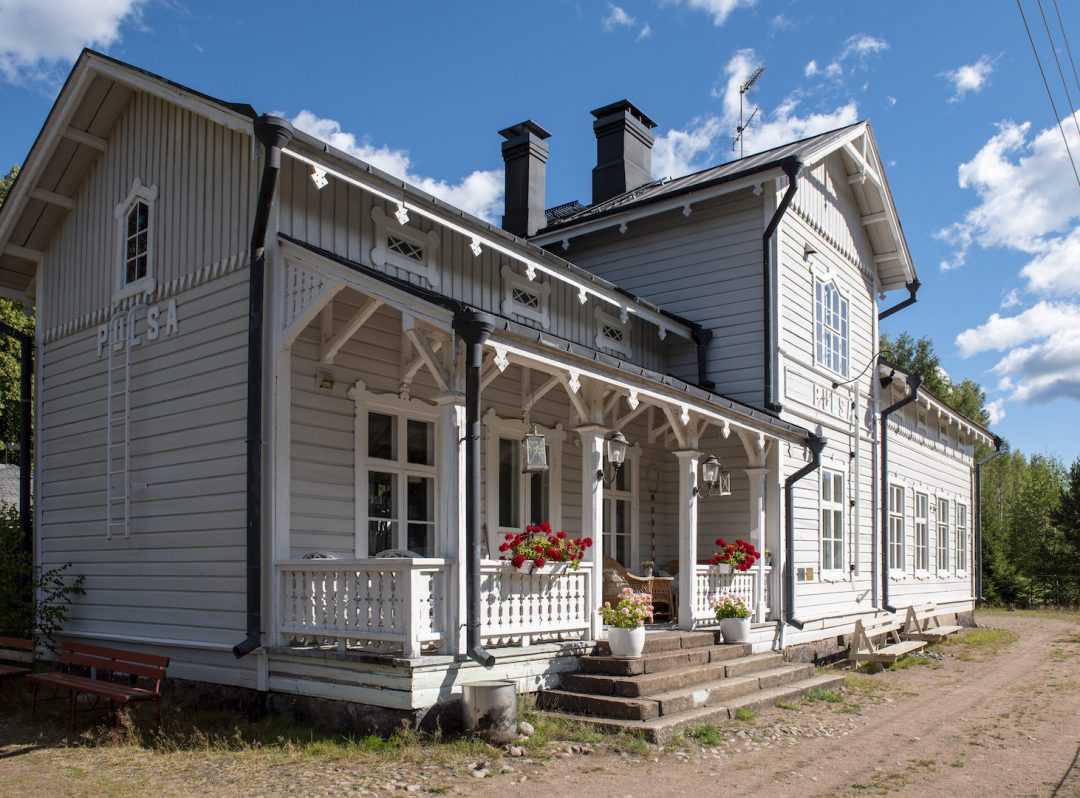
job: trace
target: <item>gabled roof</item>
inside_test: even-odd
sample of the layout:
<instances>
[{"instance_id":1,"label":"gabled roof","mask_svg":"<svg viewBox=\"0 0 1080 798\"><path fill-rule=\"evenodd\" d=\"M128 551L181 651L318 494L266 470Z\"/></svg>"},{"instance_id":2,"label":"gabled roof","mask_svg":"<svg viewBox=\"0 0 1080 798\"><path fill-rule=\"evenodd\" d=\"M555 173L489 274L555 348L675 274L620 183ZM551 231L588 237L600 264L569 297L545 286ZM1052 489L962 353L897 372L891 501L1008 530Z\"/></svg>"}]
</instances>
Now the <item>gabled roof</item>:
<instances>
[{"instance_id":1,"label":"gabled roof","mask_svg":"<svg viewBox=\"0 0 1080 798\"><path fill-rule=\"evenodd\" d=\"M809 168L834 153L841 152L856 201L859 205L875 256L875 266L883 290L899 288L916 279L916 274L899 221L869 121L860 122L790 143L681 177L656 180L613 198L588 206L570 202L547 211L548 225L531 239L540 244L554 243L647 216L690 205L708 198L747 187L747 180L761 182L781 174L782 164L793 157Z\"/></svg>"}]
</instances>

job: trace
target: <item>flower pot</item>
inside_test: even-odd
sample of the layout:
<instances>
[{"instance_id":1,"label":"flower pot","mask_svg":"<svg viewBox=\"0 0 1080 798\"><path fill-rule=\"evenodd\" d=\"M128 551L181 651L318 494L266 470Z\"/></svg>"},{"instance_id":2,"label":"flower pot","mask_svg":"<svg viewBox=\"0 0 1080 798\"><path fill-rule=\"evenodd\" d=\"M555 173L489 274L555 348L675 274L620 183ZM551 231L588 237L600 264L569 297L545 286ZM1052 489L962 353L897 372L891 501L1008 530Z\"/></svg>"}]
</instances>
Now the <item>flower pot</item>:
<instances>
[{"instance_id":1,"label":"flower pot","mask_svg":"<svg viewBox=\"0 0 1080 798\"><path fill-rule=\"evenodd\" d=\"M721 630L723 637L725 643L744 643L749 642L750 634L750 618L726 618L721 620Z\"/></svg>"},{"instance_id":2,"label":"flower pot","mask_svg":"<svg viewBox=\"0 0 1080 798\"><path fill-rule=\"evenodd\" d=\"M643 568L642 571L643 571L642 576L646 578L651 578L653 575L653 568Z\"/></svg>"},{"instance_id":3,"label":"flower pot","mask_svg":"<svg viewBox=\"0 0 1080 798\"><path fill-rule=\"evenodd\" d=\"M718 574L723 575L729 575L733 573L733 567L729 564L718 564L714 566Z\"/></svg>"},{"instance_id":4,"label":"flower pot","mask_svg":"<svg viewBox=\"0 0 1080 798\"><path fill-rule=\"evenodd\" d=\"M608 642L612 657L619 658L637 658L642 655L645 639L645 630L643 626L631 628L609 627L608 632Z\"/></svg>"}]
</instances>

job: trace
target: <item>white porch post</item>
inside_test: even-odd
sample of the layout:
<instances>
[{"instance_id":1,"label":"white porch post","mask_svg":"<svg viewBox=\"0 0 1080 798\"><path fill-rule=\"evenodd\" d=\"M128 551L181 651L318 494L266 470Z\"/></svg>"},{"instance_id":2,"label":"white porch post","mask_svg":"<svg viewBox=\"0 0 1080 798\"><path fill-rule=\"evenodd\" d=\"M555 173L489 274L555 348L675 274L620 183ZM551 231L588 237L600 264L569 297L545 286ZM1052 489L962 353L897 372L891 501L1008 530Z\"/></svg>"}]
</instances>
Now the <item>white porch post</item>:
<instances>
[{"instance_id":1,"label":"white porch post","mask_svg":"<svg viewBox=\"0 0 1080 798\"><path fill-rule=\"evenodd\" d=\"M603 592L603 482L597 479L597 472L603 469L603 457L606 428L595 424L588 424L575 428L582 442L582 537L593 538L590 560L593 564L589 594L586 605L592 612L592 639L597 640L602 637L603 625L597 609L600 605Z\"/></svg>"},{"instance_id":2,"label":"white porch post","mask_svg":"<svg viewBox=\"0 0 1080 798\"><path fill-rule=\"evenodd\" d=\"M464 472L464 447L460 444L464 434L465 420L464 394L456 392L447 392L435 396L434 400L440 407L439 485L438 516L442 521L443 532L439 540L438 556L444 557L451 563L450 568L445 622L449 637L447 653L464 656L467 651L465 616L466 598L466 557L464 508L462 476Z\"/></svg>"},{"instance_id":3,"label":"white porch post","mask_svg":"<svg viewBox=\"0 0 1080 798\"><path fill-rule=\"evenodd\" d=\"M679 511L678 521L679 541L679 627L688 630L694 627L693 609L695 602L697 585L696 576L698 541L698 501L696 493L700 452L695 450L683 450L674 452L678 462L678 491L677 496Z\"/></svg>"},{"instance_id":4,"label":"white porch post","mask_svg":"<svg viewBox=\"0 0 1080 798\"><path fill-rule=\"evenodd\" d=\"M757 578L755 584L755 595L753 599L755 608L754 618L757 623L765 622L764 584L766 511L766 481L768 468L749 468L744 471L748 475L749 485L750 537L762 555L757 564Z\"/></svg>"}]
</instances>

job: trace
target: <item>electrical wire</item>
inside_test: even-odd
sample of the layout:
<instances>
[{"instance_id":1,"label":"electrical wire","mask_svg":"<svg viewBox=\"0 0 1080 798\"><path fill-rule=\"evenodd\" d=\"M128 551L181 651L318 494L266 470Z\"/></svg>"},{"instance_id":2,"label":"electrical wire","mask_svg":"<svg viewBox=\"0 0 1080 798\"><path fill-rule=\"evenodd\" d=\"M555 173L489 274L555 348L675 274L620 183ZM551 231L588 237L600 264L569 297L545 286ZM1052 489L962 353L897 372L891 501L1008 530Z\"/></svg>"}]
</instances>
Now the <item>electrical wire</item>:
<instances>
[{"instance_id":1,"label":"electrical wire","mask_svg":"<svg viewBox=\"0 0 1080 798\"><path fill-rule=\"evenodd\" d=\"M1080 91L1080 76L1078 76L1076 65L1067 36L1066 31L1057 0L1053 0L1055 11L1059 24L1074 78L1078 91Z\"/></svg>"},{"instance_id":2,"label":"electrical wire","mask_svg":"<svg viewBox=\"0 0 1080 798\"><path fill-rule=\"evenodd\" d=\"M843 382L839 382L833 381L832 386L833 390L859 380L878 359L881 353L880 349L872 355L867 364L856 376Z\"/></svg>"},{"instance_id":3,"label":"electrical wire","mask_svg":"<svg viewBox=\"0 0 1080 798\"><path fill-rule=\"evenodd\" d=\"M1052 94L1032 35L1020 0L1016 0L1019 11L1045 87L1055 118L1057 125L1062 136L1066 151L1077 181L1078 186L1080 186L1080 173L1073 158Z\"/></svg>"},{"instance_id":4,"label":"electrical wire","mask_svg":"<svg viewBox=\"0 0 1080 798\"><path fill-rule=\"evenodd\" d=\"M1037 2L1047 35L1050 44L1050 48L1054 58L1065 93L1068 102L1069 114L1072 119L1077 130L1078 135L1080 135L1080 120L1077 119L1076 111L1054 42L1047 19L1045 14L1042 0L1037 0Z\"/></svg>"}]
</instances>

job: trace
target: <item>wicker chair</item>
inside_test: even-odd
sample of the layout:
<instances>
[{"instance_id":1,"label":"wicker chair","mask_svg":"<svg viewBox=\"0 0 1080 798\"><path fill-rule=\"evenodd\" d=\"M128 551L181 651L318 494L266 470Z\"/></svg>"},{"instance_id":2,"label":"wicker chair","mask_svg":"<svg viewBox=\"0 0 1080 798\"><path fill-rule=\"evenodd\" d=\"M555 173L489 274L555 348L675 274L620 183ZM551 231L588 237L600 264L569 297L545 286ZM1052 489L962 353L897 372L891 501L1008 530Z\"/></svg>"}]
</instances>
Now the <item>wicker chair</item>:
<instances>
[{"instance_id":1,"label":"wicker chair","mask_svg":"<svg viewBox=\"0 0 1080 798\"><path fill-rule=\"evenodd\" d=\"M631 574L617 561L609 557L603 557L603 601L616 601L619 593L623 588L628 586L636 591L645 592L651 594L654 611L654 620L663 615L668 620L675 620L675 606L672 590L673 579L665 577L641 577Z\"/></svg>"}]
</instances>

